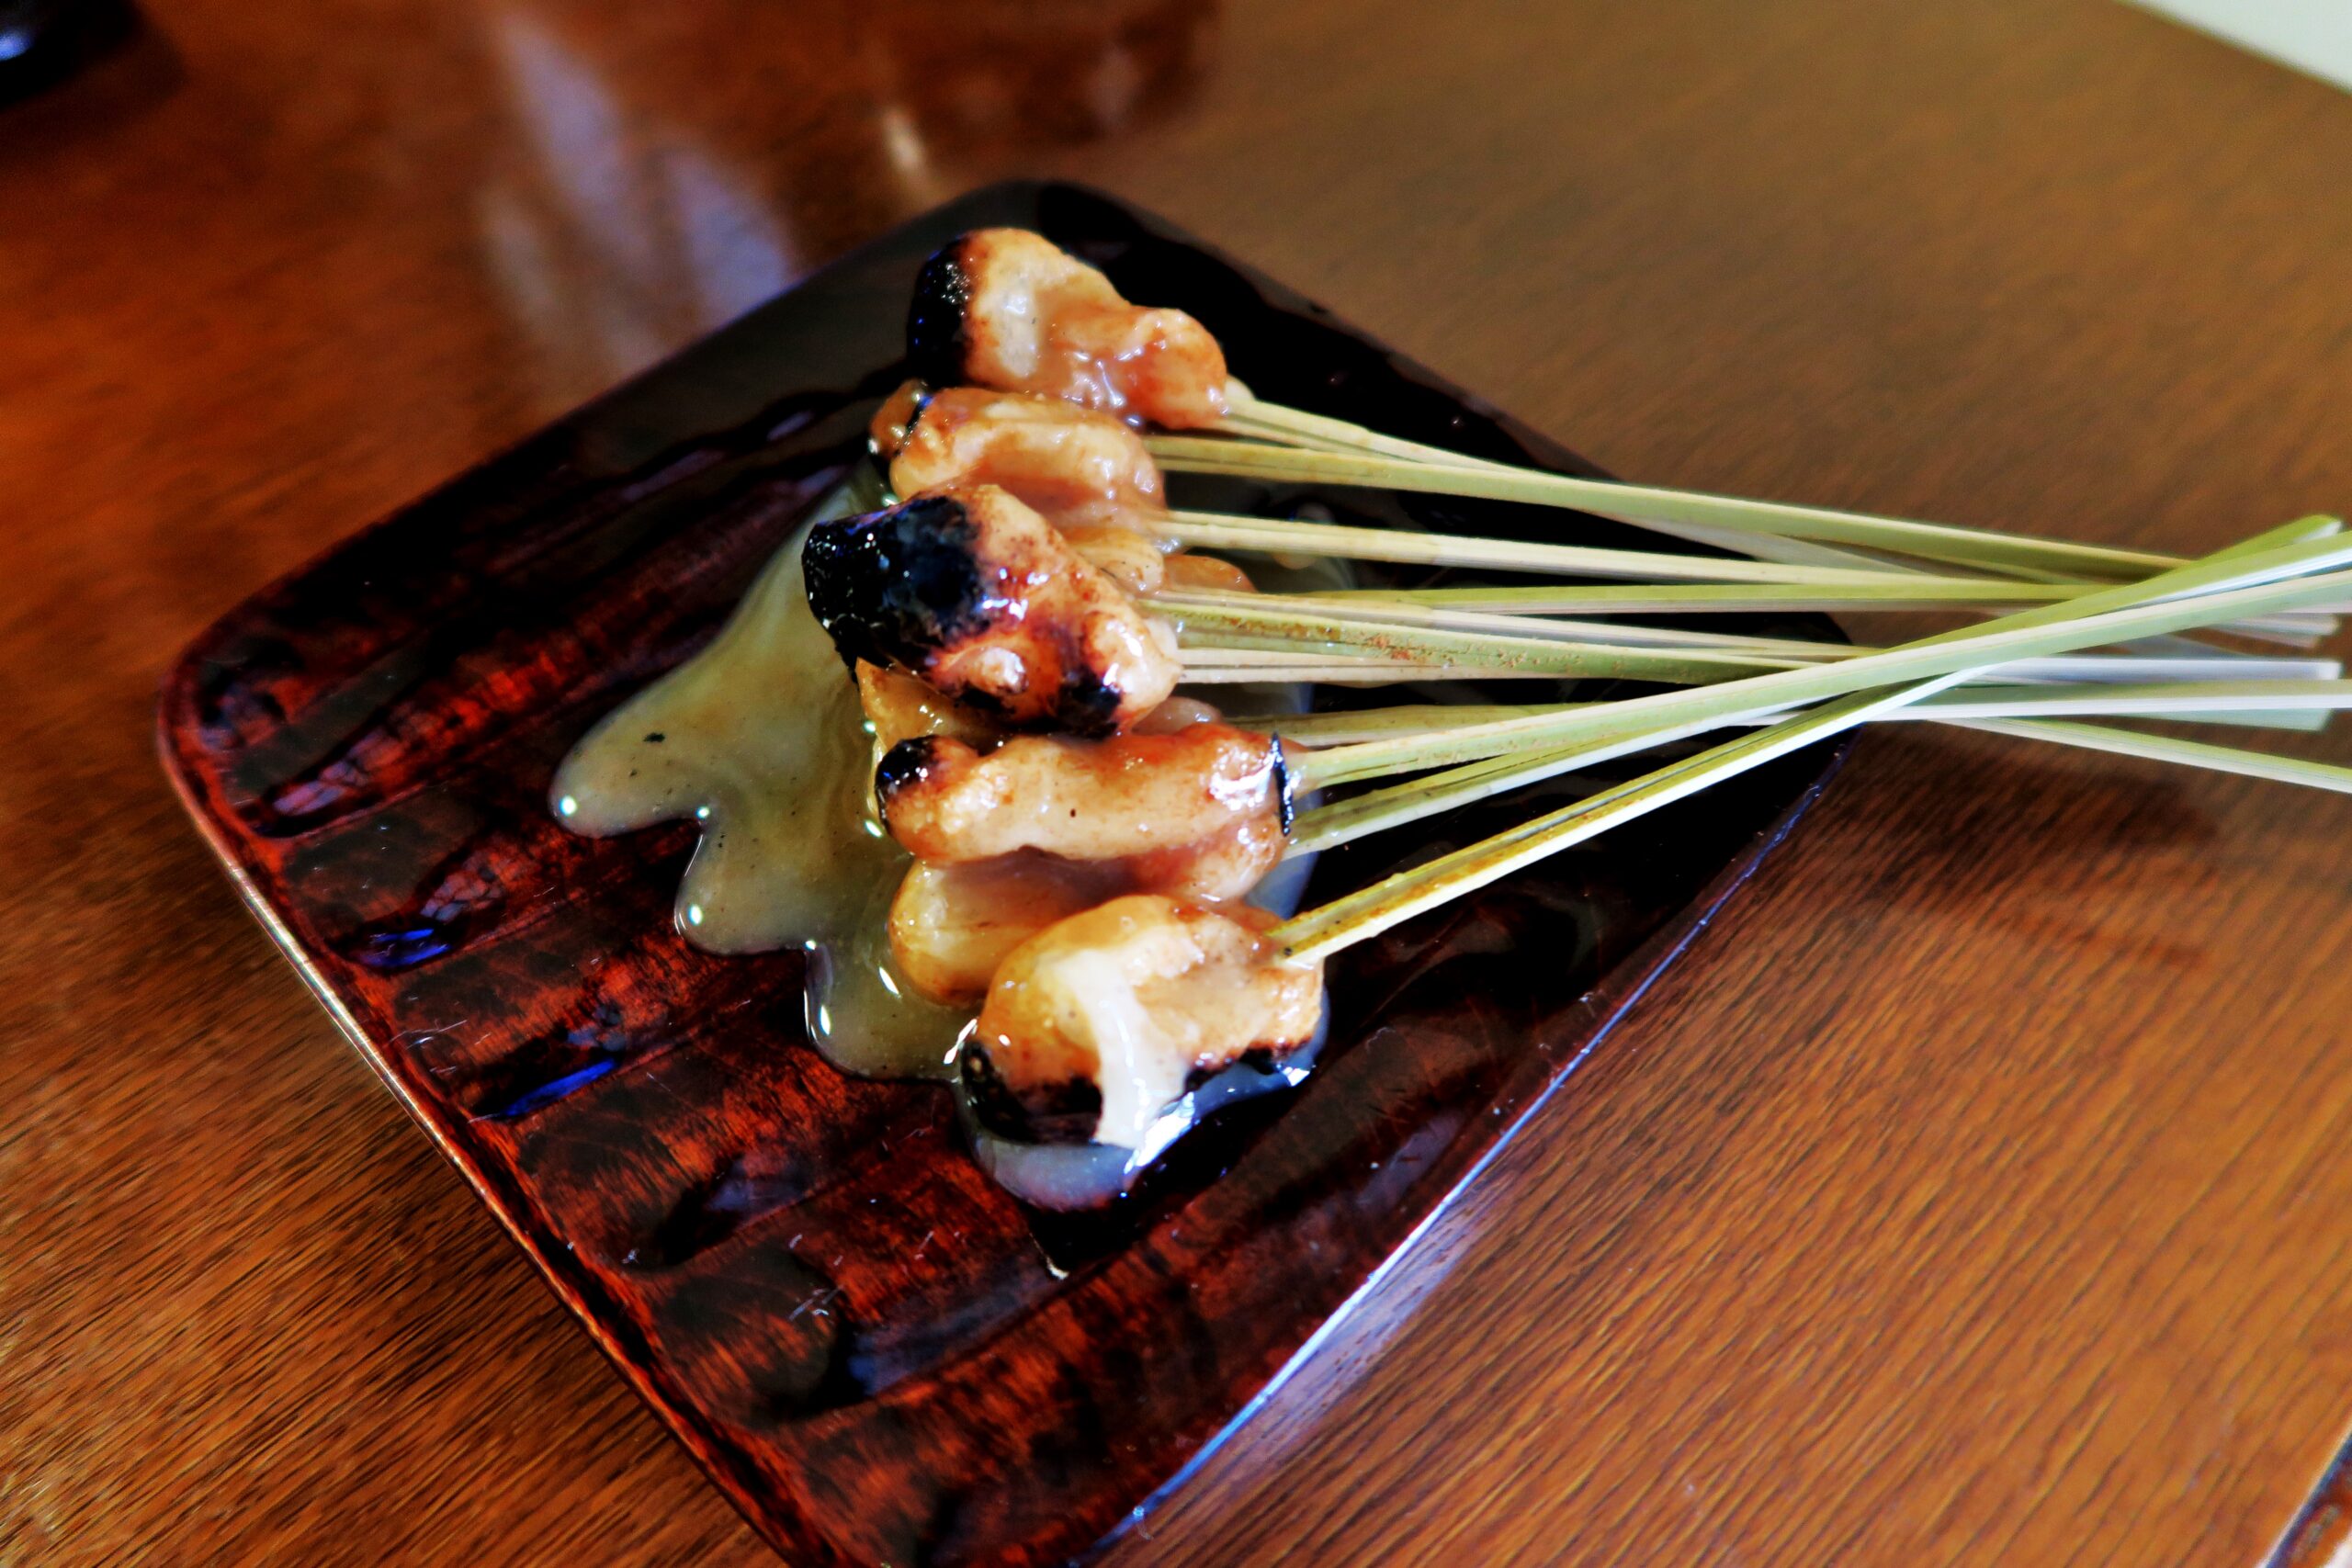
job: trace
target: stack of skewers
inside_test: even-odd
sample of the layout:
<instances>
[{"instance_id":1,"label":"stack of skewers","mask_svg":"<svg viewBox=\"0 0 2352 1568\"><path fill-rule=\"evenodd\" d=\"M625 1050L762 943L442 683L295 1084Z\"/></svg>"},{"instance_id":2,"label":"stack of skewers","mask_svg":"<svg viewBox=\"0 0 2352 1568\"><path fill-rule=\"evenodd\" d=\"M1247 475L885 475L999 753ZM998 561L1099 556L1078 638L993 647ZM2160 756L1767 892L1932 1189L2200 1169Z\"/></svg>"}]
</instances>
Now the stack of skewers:
<instances>
[{"instance_id":1,"label":"stack of skewers","mask_svg":"<svg viewBox=\"0 0 2352 1568\"><path fill-rule=\"evenodd\" d=\"M1340 949L1641 815L1863 723L1915 719L2342 791L2352 770L2087 720L2148 718L2315 729L2352 692L2317 648L2352 597L2352 545L2335 518L2303 518L2200 559L1579 479L1481 460L1258 400L1229 377L1216 341L1185 314L1129 305L1102 276L1029 232L999 229L962 236L924 267L909 324L913 381L883 406L872 428L897 503L814 530L803 555L810 606L852 664L877 744L876 795L888 829L916 859L889 915L899 972L932 999L981 1008L960 1066L984 1122L1006 1136L1152 1150L1186 1090L1235 1062L1281 1063L1310 1042L1323 1016L1323 962ZM1627 550L1216 514L1170 507L1163 472L1492 499L1598 513L1724 554ZM1245 901L1278 862L1697 736L1714 744L1325 905L1280 919ZM1270 682L1374 686L1584 677L1641 682L1648 694L1600 703L1409 704L1284 716L1223 715L1203 694ZM1261 593L1243 567L1211 551L1474 569L1526 580L1501 585ZM1694 629L1686 617L1753 611L1964 614L1969 625L1888 647Z\"/></svg>"}]
</instances>

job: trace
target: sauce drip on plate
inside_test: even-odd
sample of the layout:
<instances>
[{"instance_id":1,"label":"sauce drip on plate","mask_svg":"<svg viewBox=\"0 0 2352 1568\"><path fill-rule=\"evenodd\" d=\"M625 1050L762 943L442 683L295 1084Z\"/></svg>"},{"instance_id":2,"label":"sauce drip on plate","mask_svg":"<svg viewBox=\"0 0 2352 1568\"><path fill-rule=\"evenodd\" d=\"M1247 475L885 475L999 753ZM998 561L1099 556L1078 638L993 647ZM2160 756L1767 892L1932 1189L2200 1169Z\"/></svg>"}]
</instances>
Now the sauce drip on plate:
<instances>
[{"instance_id":1,"label":"sauce drip on plate","mask_svg":"<svg viewBox=\"0 0 2352 1568\"><path fill-rule=\"evenodd\" d=\"M883 830L872 801L873 749L855 693L833 645L809 613L800 574L804 527L781 547L709 647L628 701L584 736L559 769L550 793L558 818L575 831L602 838L674 819L695 819L703 833L675 901L679 931L687 942L709 952L739 955L799 945L808 952L808 1033L833 1064L861 1076L944 1077L968 1013L922 1001L891 972L884 915L910 859ZM818 519L850 510L847 493L818 510Z\"/></svg>"}]
</instances>

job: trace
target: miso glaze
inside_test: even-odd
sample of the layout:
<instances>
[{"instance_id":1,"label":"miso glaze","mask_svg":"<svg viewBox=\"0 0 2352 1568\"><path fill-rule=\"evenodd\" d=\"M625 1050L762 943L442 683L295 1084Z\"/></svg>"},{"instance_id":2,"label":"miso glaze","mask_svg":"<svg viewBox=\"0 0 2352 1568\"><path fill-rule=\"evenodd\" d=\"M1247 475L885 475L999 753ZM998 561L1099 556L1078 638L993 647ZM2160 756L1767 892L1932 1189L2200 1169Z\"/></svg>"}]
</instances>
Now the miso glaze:
<instances>
[{"instance_id":1,"label":"miso glaze","mask_svg":"<svg viewBox=\"0 0 2352 1568\"><path fill-rule=\"evenodd\" d=\"M805 525L775 555L711 646L624 704L581 740L559 769L550 793L557 817L574 831L600 838L691 817L703 833L675 900L678 929L690 943L716 953L742 954L797 945L807 949L808 1032L833 1064L861 1076L943 1077L968 1014L922 1001L890 969L884 913L910 861L884 830L873 807L871 738L840 656L808 608L799 565ZM820 508L813 521L848 511L846 493Z\"/></svg>"}]
</instances>

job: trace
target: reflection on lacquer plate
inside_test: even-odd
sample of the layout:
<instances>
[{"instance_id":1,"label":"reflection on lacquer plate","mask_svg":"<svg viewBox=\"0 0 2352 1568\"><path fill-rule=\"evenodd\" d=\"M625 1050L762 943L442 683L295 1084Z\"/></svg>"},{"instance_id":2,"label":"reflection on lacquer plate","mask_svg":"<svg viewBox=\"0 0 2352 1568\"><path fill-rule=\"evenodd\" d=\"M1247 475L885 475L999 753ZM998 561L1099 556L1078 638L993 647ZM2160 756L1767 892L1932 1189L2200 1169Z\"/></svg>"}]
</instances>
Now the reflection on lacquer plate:
<instances>
[{"instance_id":1,"label":"reflection on lacquer plate","mask_svg":"<svg viewBox=\"0 0 2352 1568\"><path fill-rule=\"evenodd\" d=\"M895 4L779 7L752 0L717 0L690 9L616 6L609 0L541 0L501 6L482 17L481 38L514 127L476 193L480 241L501 300L527 349L537 391L553 407L583 399L749 309L864 238L1003 168L1021 152L1117 135L1177 107L1203 70L1216 9L1186 0L900 0Z\"/></svg>"}]
</instances>

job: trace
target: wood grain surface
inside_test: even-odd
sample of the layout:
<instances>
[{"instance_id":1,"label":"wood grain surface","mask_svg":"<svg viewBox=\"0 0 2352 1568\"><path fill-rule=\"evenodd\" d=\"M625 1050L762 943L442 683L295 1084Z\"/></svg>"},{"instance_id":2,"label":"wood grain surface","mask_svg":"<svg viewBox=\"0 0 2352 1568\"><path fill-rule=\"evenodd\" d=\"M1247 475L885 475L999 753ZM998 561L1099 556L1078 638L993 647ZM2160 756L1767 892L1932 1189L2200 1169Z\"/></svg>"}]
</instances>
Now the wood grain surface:
<instances>
[{"instance_id":1,"label":"wood grain surface","mask_svg":"<svg viewBox=\"0 0 2352 1568\"><path fill-rule=\"evenodd\" d=\"M148 749L153 682L187 637L259 583L910 212L1009 172L1074 175L1166 211L1626 475L2190 551L2304 511L2352 506L2352 101L2106 0L1898 7L1860 0L1147 6L335 0L302 8L154 0L142 35L58 92L0 112L0 1562L760 1562L765 1550L628 1393L307 998L181 820ZM2352 1418L2352 807L2319 797L1914 729L1868 738L1808 829L1415 1258L1112 1562L2252 1562L2280 1540Z\"/></svg>"}]
</instances>

